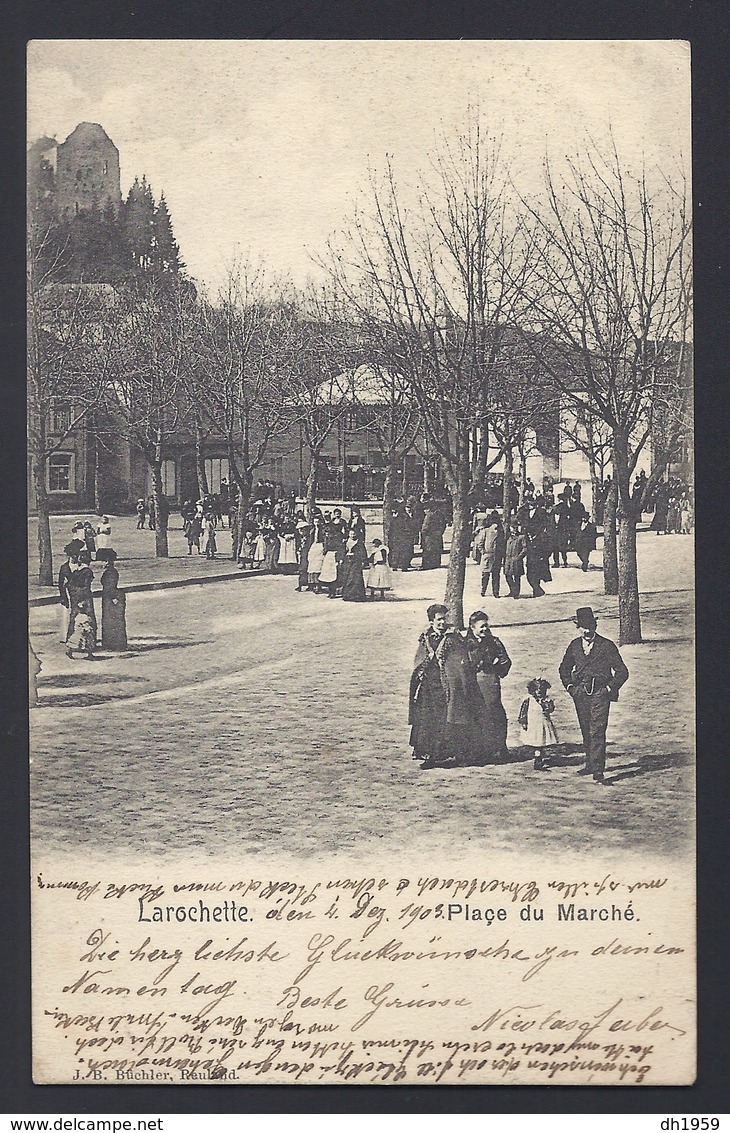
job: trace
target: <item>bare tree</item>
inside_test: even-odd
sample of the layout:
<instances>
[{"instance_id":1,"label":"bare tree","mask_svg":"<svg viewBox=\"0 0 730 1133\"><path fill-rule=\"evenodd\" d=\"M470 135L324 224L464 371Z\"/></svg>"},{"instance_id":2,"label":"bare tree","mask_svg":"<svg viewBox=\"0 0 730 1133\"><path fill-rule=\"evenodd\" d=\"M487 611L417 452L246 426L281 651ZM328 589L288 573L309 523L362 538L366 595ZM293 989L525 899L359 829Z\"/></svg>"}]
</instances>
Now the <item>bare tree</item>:
<instances>
[{"instance_id":1,"label":"bare tree","mask_svg":"<svg viewBox=\"0 0 730 1133\"><path fill-rule=\"evenodd\" d=\"M605 159L592 148L582 162L570 162L564 184L547 167L545 207L528 207L539 245L538 266L527 287L533 312L552 345L545 359L566 397L584 405L611 429L613 471L617 497L620 639L623 644L641 641L640 606L636 554L636 525L644 498L665 469L656 461L640 500L632 494L632 479L642 453L651 441L659 406L670 393L667 372L682 372L689 333L691 278L690 243L691 224L685 182L656 176L653 186L645 169L636 176L625 171L615 150Z\"/></svg>"},{"instance_id":2,"label":"bare tree","mask_svg":"<svg viewBox=\"0 0 730 1133\"><path fill-rule=\"evenodd\" d=\"M117 356L113 382L108 386L107 407L131 444L143 454L150 470L155 511L155 553L158 558L168 557L168 510L163 481L163 462L169 456L171 442L180 428L184 409L183 379L192 347L191 331L194 325L189 309L195 301L194 289L188 281L173 279L145 279L127 289L123 308L120 314L120 347Z\"/></svg>"},{"instance_id":3,"label":"bare tree","mask_svg":"<svg viewBox=\"0 0 730 1133\"><path fill-rule=\"evenodd\" d=\"M388 544L390 526L398 493L397 477L407 455L414 447L420 429L420 415L405 379L392 369L387 340L382 338L383 326L359 326L358 343L366 361L359 367L344 374L347 397L352 406L357 428L367 432L369 443L374 443L385 467L383 487L383 522L384 541Z\"/></svg>"},{"instance_id":4,"label":"bare tree","mask_svg":"<svg viewBox=\"0 0 730 1133\"><path fill-rule=\"evenodd\" d=\"M569 447L568 451L580 452L586 459L591 478L595 520L603 524L603 562L604 592L609 595L618 595L618 562L616 522L616 511L617 499L616 486L612 478L607 494L603 495L603 485L612 466L612 428L586 404L570 403L560 415L560 431Z\"/></svg>"},{"instance_id":5,"label":"bare tree","mask_svg":"<svg viewBox=\"0 0 730 1133\"><path fill-rule=\"evenodd\" d=\"M504 458L503 493L503 520L507 521L512 511L512 487L515 481L515 457L518 463L519 503L524 502L527 473L527 459L537 451L537 432L543 423L559 412L559 399L553 383L521 341L511 337L503 345L500 359L493 372L489 386L488 406L490 430L497 443L497 457L486 466L492 468L498 459Z\"/></svg>"},{"instance_id":6,"label":"bare tree","mask_svg":"<svg viewBox=\"0 0 730 1133\"><path fill-rule=\"evenodd\" d=\"M206 423L226 444L230 473L238 489L238 544L235 548L236 555L240 550L245 515L248 508L255 474L266 460L272 439L288 430L291 425L291 413L286 401L285 386L282 378L289 322L286 303L279 288L268 285L260 272L244 264L234 263L228 272L226 281L215 304L203 303L200 308L202 324L191 371L194 409L199 430Z\"/></svg>"},{"instance_id":7,"label":"bare tree","mask_svg":"<svg viewBox=\"0 0 730 1133\"><path fill-rule=\"evenodd\" d=\"M522 231L508 214L505 176L502 170L498 145L486 138L473 114L466 131L452 143L445 143L433 163L433 187L422 191L417 209L408 207L390 165L381 183L373 183L370 215L358 214L343 250L335 257L336 274L353 305L387 327L394 370L406 380L430 448L439 459L453 504L452 540L444 599L455 625L463 626L463 594L470 533L469 497L474 475L483 481L487 461L484 453L473 461L473 438L481 428L484 437L490 421L489 391L498 366L506 330L514 315L526 259Z\"/></svg>"},{"instance_id":8,"label":"bare tree","mask_svg":"<svg viewBox=\"0 0 730 1133\"><path fill-rule=\"evenodd\" d=\"M325 288L318 289L310 288L306 295L300 296L289 306L285 349L282 362L282 377L291 418L300 428L303 443L309 454L309 466L306 479L306 514L309 521L316 502L322 450L333 431L346 421L353 408L352 396L342 376L349 368L354 357L351 327L344 320L339 298L335 291Z\"/></svg>"},{"instance_id":9,"label":"bare tree","mask_svg":"<svg viewBox=\"0 0 730 1133\"><path fill-rule=\"evenodd\" d=\"M41 585L53 585L53 572L48 485L50 459L89 425L104 395L115 349L114 310L117 295L109 285L65 284L52 283L53 267L45 253L43 234L33 231L29 242L27 264L28 445L38 526L39 580Z\"/></svg>"}]
</instances>

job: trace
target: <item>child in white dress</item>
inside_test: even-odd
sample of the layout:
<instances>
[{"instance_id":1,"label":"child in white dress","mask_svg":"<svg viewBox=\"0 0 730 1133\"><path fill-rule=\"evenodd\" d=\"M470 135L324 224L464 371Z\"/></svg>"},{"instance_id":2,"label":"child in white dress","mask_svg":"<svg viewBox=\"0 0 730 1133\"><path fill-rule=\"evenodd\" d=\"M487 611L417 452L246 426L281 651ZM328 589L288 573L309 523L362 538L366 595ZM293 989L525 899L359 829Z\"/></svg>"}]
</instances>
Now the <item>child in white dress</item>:
<instances>
[{"instance_id":1,"label":"child in white dress","mask_svg":"<svg viewBox=\"0 0 730 1133\"><path fill-rule=\"evenodd\" d=\"M555 707L554 702L547 694L551 686L547 680L537 678L530 681L527 686L528 697L522 703L518 718L523 731L522 741L525 746L534 748L534 770L549 770L549 748L558 743L558 735L551 718Z\"/></svg>"},{"instance_id":2,"label":"child in white dress","mask_svg":"<svg viewBox=\"0 0 730 1133\"><path fill-rule=\"evenodd\" d=\"M392 577L390 568L388 564L388 548L383 545L381 540L376 538L372 540L373 551L369 558L370 567L365 584L373 597L376 590L380 592L380 597L384 598L384 591L392 589Z\"/></svg>"},{"instance_id":3,"label":"child in white dress","mask_svg":"<svg viewBox=\"0 0 730 1133\"><path fill-rule=\"evenodd\" d=\"M74 631L65 648L66 654L69 658L73 658L75 652L80 652L89 660L94 660L94 650L96 646L96 632L90 613L90 608L87 600L83 599L78 603L74 625Z\"/></svg>"}]
</instances>

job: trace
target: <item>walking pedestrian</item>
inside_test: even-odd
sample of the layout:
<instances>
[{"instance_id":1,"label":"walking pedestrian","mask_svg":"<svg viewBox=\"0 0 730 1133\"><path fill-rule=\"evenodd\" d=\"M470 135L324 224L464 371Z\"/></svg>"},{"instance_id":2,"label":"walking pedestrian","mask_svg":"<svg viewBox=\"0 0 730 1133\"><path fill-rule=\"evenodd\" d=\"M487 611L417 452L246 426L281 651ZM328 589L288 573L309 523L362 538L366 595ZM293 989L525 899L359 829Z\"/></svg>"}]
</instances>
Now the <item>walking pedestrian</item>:
<instances>
[{"instance_id":1,"label":"walking pedestrian","mask_svg":"<svg viewBox=\"0 0 730 1133\"><path fill-rule=\"evenodd\" d=\"M597 540L597 530L595 525L588 517L584 517L581 522L581 525L575 537L575 549L581 563L581 568L583 572L588 572L589 566L590 554L596 550Z\"/></svg>"},{"instance_id":2,"label":"walking pedestrian","mask_svg":"<svg viewBox=\"0 0 730 1133\"><path fill-rule=\"evenodd\" d=\"M139 498L136 503L135 508L137 516L137 520L136 529L143 529L145 525L146 511L146 504L144 498Z\"/></svg>"},{"instance_id":3,"label":"walking pedestrian","mask_svg":"<svg viewBox=\"0 0 730 1133\"><path fill-rule=\"evenodd\" d=\"M559 674L563 685L573 699L586 753L586 764L577 773L593 776L594 781L603 784L606 758L606 735L611 703L618 700L620 689L629 677L629 672L614 642L597 634L597 620L590 606L577 609L574 621L581 635L570 642L559 668Z\"/></svg>"},{"instance_id":4,"label":"walking pedestrian","mask_svg":"<svg viewBox=\"0 0 730 1133\"><path fill-rule=\"evenodd\" d=\"M535 678L527 684L528 697L522 703L518 717L518 721L524 733L521 740L525 746L533 749L534 763L534 770L549 770L550 749L558 743L558 735L552 720L552 714L555 708L554 701L547 695L551 685L545 678Z\"/></svg>"},{"instance_id":5,"label":"walking pedestrian","mask_svg":"<svg viewBox=\"0 0 730 1133\"><path fill-rule=\"evenodd\" d=\"M479 745L477 750L471 753L469 761L481 764L497 762L507 755L507 719L501 697L501 680L509 674L512 662L502 641L492 634L487 614L480 609L470 615L465 642L483 704L483 708L478 717L479 725L478 731Z\"/></svg>"},{"instance_id":6,"label":"walking pedestrian","mask_svg":"<svg viewBox=\"0 0 730 1133\"><path fill-rule=\"evenodd\" d=\"M506 545L506 537L500 517L496 512L492 512L488 518L487 526L484 530L483 539L480 535L481 553L481 597L486 596L489 584L491 579L493 597L500 598L500 576L504 561Z\"/></svg>"},{"instance_id":7,"label":"walking pedestrian","mask_svg":"<svg viewBox=\"0 0 730 1133\"><path fill-rule=\"evenodd\" d=\"M369 557L370 569L368 573L366 585L373 598L377 590L382 600L385 591L392 589L392 577L390 567L388 563L388 548L376 537L372 542L373 550Z\"/></svg>"},{"instance_id":8,"label":"walking pedestrian","mask_svg":"<svg viewBox=\"0 0 730 1133\"><path fill-rule=\"evenodd\" d=\"M216 558L217 551L216 532L216 522L213 515L209 514L205 521L205 555L206 559L211 560Z\"/></svg>"},{"instance_id":9,"label":"walking pedestrian","mask_svg":"<svg viewBox=\"0 0 730 1133\"><path fill-rule=\"evenodd\" d=\"M349 535L342 563L342 601L353 602L365 601L367 596L365 588L363 571L368 567L368 557L366 547L358 529L353 529Z\"/></svg>"},{"instance_id":10,"label":"walking pedestrian","mask_svg":"<svg viewBox=\"0 0 730 1133\"><path fill-rule=\"evenodd\" d=\"M421 527L420 537L422 550L421 570L427 570L440 569L442 564L443 544L443 536L447 525L444 511L436 503L429 500L425 506L425 512Z\"/></svg>"},{"instance_id":11,"label":"walking pedestrian","mask_svg":"<svg viewBox=\"0 0 730 1133\"><path fill-rule=\"evenodd\" d=\"M61 565L58 576L58 586L60 598L60 642L65 645L70 635L71 629L71 623L72 601L71 597L72 579L73 575L80 567L78 556L84 546L83 541L74 539L64 547L64 553L67 557L66 562Z\"/></svg>"},{"instance_id":12,"label":"walking pedestrian","mask_svg":"<svg viewBox=\"0 0 730 1133\"><path fill-rule=\"evenodd\" d=\"M532 589L532 598L544 596L545 592L541 585L543 581L551 581L552 577L550 573L548 559L550 551L550 544L546 529L542 527L529 534L527 540L526 572L528 582Z\"/></svg>"},{"instance_id":13,"label":"walking pedestrian","mask_svg":"<svg viewBox=\"0 0 730 1133\"><path fill-rule=\"evenodd\" d=\"M427 608L428 627L420 634L410 682L409 703L410 744L413 758L422 761L421 767L431 767L441 761L447 710L447 694L442 680L440 651L446 634L448 609L442 604L433 604Z\"/></svg>"},{"instance_id":14,"label":"walking pedestrian","mask_svg":"<svg viewBox=\"0 0 730 1133\"><path fill-rule=\"evenodd\" d=\"M298 580L296 592L303 592L309 590L309 582L308 559L313 537L311 526L302 518L296 522L296 535L298 570Z\"/></svg>"},{"instance_id":15,"label":"walking pedestrian","mask_svg":"<svg viewBox=\"0 0 730 1133\"><path fill-rule=\"evenodd\" d=\"M119 587L119 571L115 565L116 553L111 549L101 576L102 596L102 616L101 633L102 649L114 651L125 651L128 646L126 624L126 594Z\"/></svg>"},{"instance_id":16,"label":"walking pedestrian","mask_svg":"<svg viewBox=\"0 0 730 1133\"><path fill-rule=\"evenodd\" d=\"M196 510L187 527L186 538L188 545L188 555L192 555L193 546L195 547L198 555L201 554L200 542L203 524L203 516Z\"/></svg>"},{"instance_id":17,"label":"walking pedestrian","mask_svg":"<svg viewBox=\"0 0 730 1133\"><path fill-rule=\"evenodd\" d=\"M81 599L76 603L73 631L66 645L66 655L72 660L75 652L80 652L89 660L93 660L96 646L96 635L95 618L92 622L89 602L85 599Z\"/></svg>"},{"instance_id":18,"label":"walking pedestrian","mask_svg":"<svg viewBox=\"0 0 730 1133\"><path fill-rule=\"evenodd\" d=\"M525 561L527 554L527 539L518 522L514 520L508 527L505 551L504 571L511 598L516 599L520 598L521 581L525 571Z\"/></svg>"},{"instance_id":19,"label":"walking pedestrian","mask_svg":"<svg viewBox=\"0 0 730 1133\"><path fill-rule=\"evenodd\" d=\"M350 519L347 528L347 535L356 531L364 545L366 539L366 525L361 513L360 508L356 505L352 505L350 509Z\"/></svg>"},{"instance_id":20,"label":"walking pedestrian","mask_svg":"<svg viewBox=\"0 0 730 1133\"><path fill-rule=\"evenodd\" d=\"M307 555L307 585L309 591L317 594L321 592L320 587L320 576L323 565L324 555L324 528L320 518L313 516L313 522L311 536L311 541Z\"/></svg>"},{"instance_id":21,"label":"walking pedestrian","mask_svg":"<svg viewBox=\"0 0 730 1133\"><path fill-rule=\"evenodd\" d=\"M96 644L98 629L91 586L95 577L88 563L83 562L83 557L89 555L89 551L81 550L78 555L78 567L68 576L67 583L70 601L70 617L67 640L76 635L76 619L83 601L84 607L84 614L89 617L92 625L94 640Z\"/></svg>"},{"instance_id":22,"label":"walking pedestrian","mask_svg":"<svg viewBox=\"0 0 730 1133\"><path fill-rule=\"evenodd\" d=\"M96 532L96 554L95 556L97 561L108 561L108 553L112 546L111 540L112 532L112 527L108 516L102 516Z\"/></svg>"},{"instance_id":23,"label":"walking pedestrian","mask_svg":"<svg viewBox=\"0 0 730 1133\"><path fill-rule=\"evenodd\" d=\"M409 513L407 508L401 505L396 505L391 521L389 533L389 543L392 570L409 571L414 553L415 542L418 535L418 531L413 515Z\"/></svg>"}]
</instances>

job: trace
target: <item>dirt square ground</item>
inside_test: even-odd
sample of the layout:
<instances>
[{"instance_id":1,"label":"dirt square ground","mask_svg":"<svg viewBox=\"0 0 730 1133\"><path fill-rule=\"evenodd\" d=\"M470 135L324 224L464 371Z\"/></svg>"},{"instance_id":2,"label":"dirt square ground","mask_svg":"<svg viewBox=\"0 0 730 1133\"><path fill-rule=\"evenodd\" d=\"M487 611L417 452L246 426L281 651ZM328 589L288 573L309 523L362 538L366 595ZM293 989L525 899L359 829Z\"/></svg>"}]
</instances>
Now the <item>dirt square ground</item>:
<instances>
[{"instance_id":1,"label":"dirt square ground","mask_svg":"<svg viewBox=\"0 0 730 1133\"><path fill-rule=\"evenodd\" d=\"M510 725L510 760L500 766L423 771L408 754L407 691L415 646L429 602L442 600L446 571L396 574L395 593L383 602L348 604L296 591L291 577L254 577L128 596L129 653L88 661L67 659L58 640L57 607L34 608L29 615L32 640L42 662L39 707L31 712L33 832L38 846L83 852L85 847L150 854L190 850L200 854L265 851L309 855L335 851L422 849L425 854L466 850L685 854L693 836L694 758L692 539L644 532L638 537L645 643L622 650L632 676L611 713L606 787L575 774L583 759L572 703L560 688L556 669L574 629L570 619L578 605L593 605L605 635L618 638L616 599L604 597L601 570L557 569L547 597L539 599L479 598L479 567L469 566L464 609L485 608L514 662L502 690ZM563 745L559 767L540 775L520 741L517 712L533 675L550 679L557 704L555 720Z\"/></svg>"}]
</instances>

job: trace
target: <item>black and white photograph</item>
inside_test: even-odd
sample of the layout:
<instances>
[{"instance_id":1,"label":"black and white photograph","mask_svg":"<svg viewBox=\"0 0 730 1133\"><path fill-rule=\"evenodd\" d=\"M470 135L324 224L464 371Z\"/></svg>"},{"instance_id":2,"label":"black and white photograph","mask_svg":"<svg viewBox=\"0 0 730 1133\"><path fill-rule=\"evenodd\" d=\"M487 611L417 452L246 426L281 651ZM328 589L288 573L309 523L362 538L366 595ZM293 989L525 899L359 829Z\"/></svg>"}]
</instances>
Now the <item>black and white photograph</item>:
<instances>
[{"instance_id":1,"label":"black and white photograph","mask_svg":"<svg viewBox=\"0 0 730 1133\"><path fill-rule=\"evenodd\" d=\"M693 291L689 45L677 41L209 41L32 40L27 69L28 515L34 1069L36 1082L316 1082L682 1085L694 1080L694 841L695 837Z\"/></svg>"}]
</instances>

